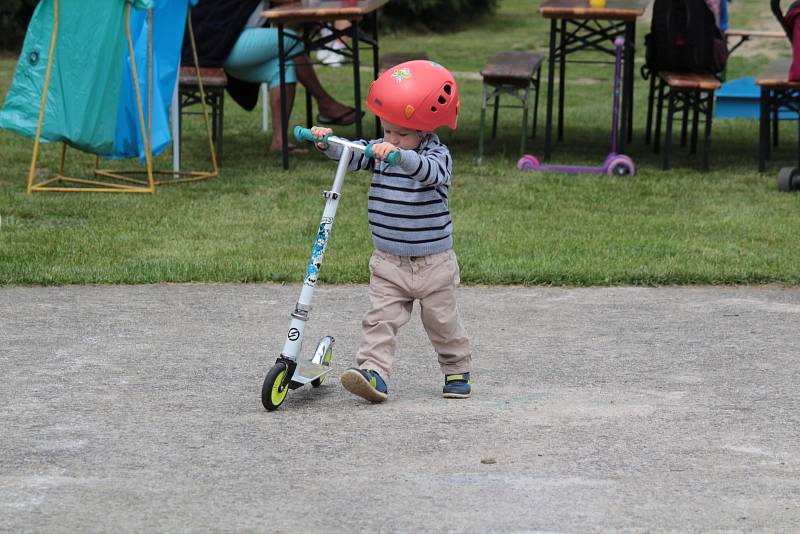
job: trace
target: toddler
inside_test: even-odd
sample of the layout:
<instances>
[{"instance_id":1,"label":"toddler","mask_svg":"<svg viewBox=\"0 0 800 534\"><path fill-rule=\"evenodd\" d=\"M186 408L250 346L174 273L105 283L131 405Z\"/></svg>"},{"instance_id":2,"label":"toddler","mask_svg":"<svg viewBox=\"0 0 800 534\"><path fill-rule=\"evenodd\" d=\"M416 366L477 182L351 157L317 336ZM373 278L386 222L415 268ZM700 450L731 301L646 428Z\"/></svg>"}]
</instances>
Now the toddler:
<instances>
[{"instance_id":1,"label":"toddler","mask_svg":"<svg viewBox=\"0 0 800 534\"><path fill-rule=\"evenodd\" d=\"M356 142L365 145L372 143L375 160L359 152L352 152L349 170L366 170L372 173L368 204L368 217L375 249L370 260L369 308L362 322L363 335L356 358L357 367L343 372L340 383L349 391L372 402L384 402L388 397L387 381L391 373L398 330L410 320L413 303L419 300L422 323L437 354L440 366L445 376L443 396L447 398L465 398L470 396L471 354L468 337L460 322L456 302L456 289L460 281L457 259L452 247L452 221L447 203L453 163L450 152L433 131L442 125L455 129L460 102L456 83L448 70L434 62L418 60L403 63L387 70L370 86L366 106L380 118L384 134L382 139ZM342 147L317 143L330 158L340 159ZM314 127L312 131L318 140L333 132L330 128ZM400 154L400 162L393 165L384 160L395 150Z\"/></svg>"}]
</instances>

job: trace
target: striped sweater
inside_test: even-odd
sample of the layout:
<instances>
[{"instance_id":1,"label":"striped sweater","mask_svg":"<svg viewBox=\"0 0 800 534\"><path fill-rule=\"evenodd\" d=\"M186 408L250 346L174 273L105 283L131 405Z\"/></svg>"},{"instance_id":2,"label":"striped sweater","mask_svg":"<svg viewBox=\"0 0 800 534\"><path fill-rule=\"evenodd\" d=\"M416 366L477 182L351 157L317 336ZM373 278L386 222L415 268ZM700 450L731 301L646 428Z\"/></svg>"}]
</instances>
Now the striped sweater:
<instances>
[{"instance_id":1,"label":"striped sweater","mask_svg":"<svg viewBox=\"0 0 800 534\"><path fill-rule=\"evenodd\" d=\"M369 222L375 249L401 256L424 256L452 249L452 223L448 205L448 191L451 184L452 160L448 149L435 134L427 134L416 150L401 150L401 161L399 165L393 165L365 157L362 152L354 152L349 163L350 170L365 170L373 172L368 201ZM331 144L325 153L333 159L339 159L343 148ZM355 142L366 146L369 142L361 140ZM382 138L371 142L382 142Z\"/></svg>"}]
</instances>

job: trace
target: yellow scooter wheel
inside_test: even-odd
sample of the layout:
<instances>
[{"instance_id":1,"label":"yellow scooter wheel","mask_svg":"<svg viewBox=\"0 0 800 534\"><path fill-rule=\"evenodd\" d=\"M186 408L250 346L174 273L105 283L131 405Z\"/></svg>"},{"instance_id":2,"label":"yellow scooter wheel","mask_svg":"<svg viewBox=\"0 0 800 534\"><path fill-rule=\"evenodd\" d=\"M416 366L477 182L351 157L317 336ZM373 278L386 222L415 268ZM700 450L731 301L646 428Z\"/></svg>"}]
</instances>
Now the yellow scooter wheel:
<instances>
[{"instance_id":1,"label":"yellow scooter wheel","mask_svg":"<svg viewBox=\"0 0 800 534\"><path fill-rule=\"evenodd\" d=\"M289 389L288 382L283 385L285 375L287 371L287 367L285 363L276 363L269 371L264 381L262 388L262 403L266 410L270 411L274 411L282 404L286 397Z\"/></svg>"}]
</instances>

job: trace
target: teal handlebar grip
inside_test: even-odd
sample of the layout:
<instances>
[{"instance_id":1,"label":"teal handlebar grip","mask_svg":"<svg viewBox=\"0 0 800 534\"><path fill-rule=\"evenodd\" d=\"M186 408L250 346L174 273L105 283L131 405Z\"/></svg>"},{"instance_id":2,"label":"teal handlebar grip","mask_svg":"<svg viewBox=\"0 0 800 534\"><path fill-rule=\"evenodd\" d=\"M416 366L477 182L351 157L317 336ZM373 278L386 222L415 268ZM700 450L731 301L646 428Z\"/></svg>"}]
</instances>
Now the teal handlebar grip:
<instances>
[{"instance_id":1,"label":"teal handlebar grip","mask_svg":"<svg viewBox=\"0 0 800 534\"><path fill-rule=\"evenodd\" d=\"M399 150L395 150L389 154L385 161L392 165L399 165L401 160L401 154ZM365 155L370 158L376 158L376 157L372 149L373 144L368 144L365 150Z\"/></svg>"},{"instance_id":2,"label":"teal handlebar grip","mask_svg":"<svg viewBox=\"0 0 800 534\"><path fill-rule=\"evenodd\" d=\"M323 143L327 148L328 144L327 140L329 136L328 134L320 140L315 137L311 131L311 130L298 125L294 129L294 135L297 141L300 142L307 141L312 142Z\"/></svg>"}]
</instances>

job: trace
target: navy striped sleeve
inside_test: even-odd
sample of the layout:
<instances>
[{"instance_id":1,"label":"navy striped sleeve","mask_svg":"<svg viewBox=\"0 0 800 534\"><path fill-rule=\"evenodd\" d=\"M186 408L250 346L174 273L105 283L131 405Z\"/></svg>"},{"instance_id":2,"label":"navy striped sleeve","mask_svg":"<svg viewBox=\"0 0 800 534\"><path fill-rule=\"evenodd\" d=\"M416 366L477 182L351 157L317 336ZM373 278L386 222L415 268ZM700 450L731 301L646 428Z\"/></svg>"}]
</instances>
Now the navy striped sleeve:
<instances>
[{"instance_id":1,"label":"navy striped sleeve","mask_svg":"<svg viewBox=\"0 0 800 534\"><path fill-rule=\"evenodd\" d=\"M403 150L400 166L409 177L429 186L449 185L451 181L452 169L452 162L447 147L432 138L421 151Z\"/></svg>"}]
</instances>

